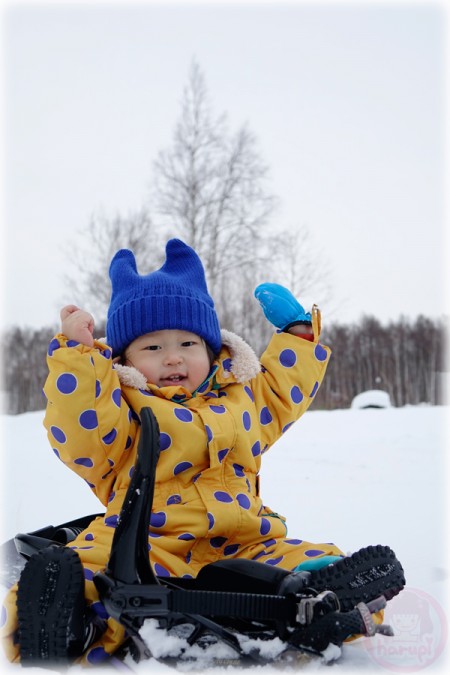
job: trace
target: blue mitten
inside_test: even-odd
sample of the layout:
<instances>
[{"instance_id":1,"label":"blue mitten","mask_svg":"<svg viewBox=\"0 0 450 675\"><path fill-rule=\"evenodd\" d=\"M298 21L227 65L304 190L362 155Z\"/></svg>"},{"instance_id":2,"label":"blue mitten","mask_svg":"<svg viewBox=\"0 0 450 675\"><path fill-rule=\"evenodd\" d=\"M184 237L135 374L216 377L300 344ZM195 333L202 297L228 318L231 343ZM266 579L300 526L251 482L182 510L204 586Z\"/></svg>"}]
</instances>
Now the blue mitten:
<instances>
[{"instance_id":1,"label":"blue mitten","mask_svg":"<svg viewBox=\"0 0 450 675\"><path fill-rule=\"evenodd\" d=\"M311 314L304 309L288 289L278 284L272 283L262 283L255 290L255 296L259 302L266 317L273 325L282 330L286 330L289 327L296 324L311 324Z\"/></svg>"}]
</instances>

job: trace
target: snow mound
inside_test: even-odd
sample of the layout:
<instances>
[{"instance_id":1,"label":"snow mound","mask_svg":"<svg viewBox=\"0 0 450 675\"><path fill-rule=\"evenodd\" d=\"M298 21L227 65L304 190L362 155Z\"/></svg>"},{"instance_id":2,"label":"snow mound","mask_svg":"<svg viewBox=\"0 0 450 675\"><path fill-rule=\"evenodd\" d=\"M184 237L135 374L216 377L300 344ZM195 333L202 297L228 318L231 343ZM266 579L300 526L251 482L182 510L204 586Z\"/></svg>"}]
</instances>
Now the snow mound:
<instances>
[{"instance_id":1,"label":"snow mound","mask_svg":"<svg viewBox=\"0 0 450 675\"><path fill-rule=\"evenodd\" d=\"M390 396L387 392L380 390L367 390L354 397L351 404L351 409L380 408L390 408L391 406Z\"/></svg>"}]
</instances>

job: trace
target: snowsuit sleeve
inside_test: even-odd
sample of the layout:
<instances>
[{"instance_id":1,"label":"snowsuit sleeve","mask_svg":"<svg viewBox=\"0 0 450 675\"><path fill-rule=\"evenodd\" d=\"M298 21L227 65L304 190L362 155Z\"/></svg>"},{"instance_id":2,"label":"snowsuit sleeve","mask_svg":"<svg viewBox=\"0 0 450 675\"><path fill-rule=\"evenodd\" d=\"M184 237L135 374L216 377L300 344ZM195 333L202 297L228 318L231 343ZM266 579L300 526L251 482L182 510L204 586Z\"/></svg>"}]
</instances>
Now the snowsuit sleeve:
<instances>
[{"instance_id":1,"label":"snowsuit sleeve","mask_svg":"<svg viewBox=\"0 0 450 675\"><path fill-rule=\"evenodd\" d=\"M273 444L308 408L312 402L324 377L331 350L316 341L312 342L287 333L277 333L272 338L267 348L261 357L261 372L251 382L251 387L259 417L263 451Z\"/></svg>"},{"instance_id":2,"label":"snowsuit sleeve","mask_svg":"<svg viewBox=\"0 0 450 675\"><path fill-rule=\"evenodd\" d=\"M93 349L68 339L59 334L50 343L47 358L49 374L44 387L44 393L47 399L47 406L44 422L50 443L55 453L67 466L78 474L88 483L102 503L106 505L113 485L120 473L120 466L136 434L136 423L131 416L129 406L123 398L118 377L112 365L112 353L107 345L96 341Z\"/></svg>"}]
</instances>

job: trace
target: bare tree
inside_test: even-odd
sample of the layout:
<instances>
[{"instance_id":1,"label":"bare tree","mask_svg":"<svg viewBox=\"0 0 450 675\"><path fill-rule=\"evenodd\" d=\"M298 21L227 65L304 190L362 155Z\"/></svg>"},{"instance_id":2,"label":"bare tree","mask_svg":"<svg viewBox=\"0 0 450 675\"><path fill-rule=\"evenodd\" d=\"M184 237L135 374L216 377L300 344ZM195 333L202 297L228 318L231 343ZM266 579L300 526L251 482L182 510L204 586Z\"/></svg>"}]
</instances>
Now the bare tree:
<instances>
[{"instance_id":1,"label":"bare tree","mask_svg":"<svg viewBox=\"0 0 450 675\"><path fill-rule=\"evenodd\" d=\"M257 260L261 261L264 254L263 243L276 200L267 187L268 172L259 155L255 138L245 126L234 134L229 133L225 116L212 118L204 78L197 63L193 62L181 106L181 114L176 126L172 147L160 152L154 164L154 186L152 197L162 223L170 233L181 237L198 252L204 263L211 293L216 299L220 298L220 310L225 317L240 313L239 297L245 289L241 288L225 295L220 294L224 281L243 279Z\"/></svg>"},{"instance_id":2,"label":"bare tree","mask_svg":"<svg viewBox=\"0 0 450 675\"><path fill-rule=\"evenodd\" d=\"M195 60L191 66L181 105L181 113L176 126L172 145L159 153L154 165L154 179L152 199L163 227L172 234L182 237L197 250L205 265L210 291L216 301L222 323L243 335L259 351L266 342L270 332L253 297L253 290L260 281L275 281L287 286L302 296L319 283L324 298L330 293L324 282L327 276L322 255L311 258L311 238L304 227L295 234L282 231L274 231L272 220L278 199L268 189L268 170L260 156L254 136L245 125L233 134L229 132L225 115L214 117L211 111L205 79Z\"/></svg>"},{"instance_id":3,"label":"bare tree","mask_svg":"<svg viewBox=\"0 0 450 675\"><path fill-rule=\"evenodd\" d=\"M147 273L162 263L163 256L161 239L146 209L142 209L125 217L120 215L110 218L103 216L93 216L87 226L78 233L78 238L74 240L66 251L69 268L65 278L66 288L64 302L74 302L93 312L100 322L105 319L110 297L109 265L116 251L122 248L130 248L135 254L138 268L141 273Z\"/></svg>"}]
</instances>

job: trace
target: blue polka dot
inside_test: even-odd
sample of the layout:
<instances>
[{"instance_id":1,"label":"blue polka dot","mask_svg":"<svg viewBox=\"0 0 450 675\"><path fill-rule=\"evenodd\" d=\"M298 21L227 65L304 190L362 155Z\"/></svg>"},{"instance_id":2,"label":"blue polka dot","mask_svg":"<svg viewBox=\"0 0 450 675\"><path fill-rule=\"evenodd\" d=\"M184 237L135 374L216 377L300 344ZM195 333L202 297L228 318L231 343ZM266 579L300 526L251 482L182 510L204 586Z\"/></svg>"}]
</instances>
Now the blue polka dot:
<instances>
[{"instance_id":1,"label":"blue polka dot","mask_svg":"<svg viewBox=\"0 0 450 675\"><path fill-rule=\"evenodd\" d=\"M282 432L283 433L285 433L294 423L295 422L291 422L287 424L283 427Z\"/></svg>"},{"instance_id":2,"label":"blue polka dot","mask_svg":"<svg viewBox=\"0 0 450 675\"><path fill-rule=\"evenodd\" d=\"M96 380L96 386L95 397L98 399L101 393L101 384L99 380Z\"/></svg>"},{"instance_id":3,"label":"blue polka dot","mask_svg":"<svg viewBox=\"0 0 450 675\"><path fill-rule=\"evenodd\" d=\"M250 387L246 385L244 388L245 393L246 393L252 402L254 402L254 396L252 391Z\"/></svg>"},{"instance_id":4,"label":"blue polka dot","mask_svg":"<svg viewBox=\"0 0 450 675\"><path fill-rule=\"evenodd\" d=\"M275 566L279 564L283 560L284 556L278 556L280 557L265 560L264 562L265 564Z\"/></svg>"},{"instance_id":5,"label":"blue polka dot","mask_svg":"<svg viewBox=\"0 0 450 675\"><path fill-rule=\"evenodd\" d=\"M207 516L209 524L209 525L208 529L210 530L214 527L215 521L214 516L210 513L208 511Z\"/></svg>"},{"instance_id":6,"label":"blue polka dot","mask_svg":"<svg viewBox=\"0 0 450 675\"><path fill-rule=\"evenodd\" d=\"M233 465L233 469L237 477L244 477L245 475L245 474L243 470L243 466L235 463Z\"/></svg>"},{"instance_id":7,"label":"blue polka dot","mask_svg":"<svg viewBox=\"0 0 450 675\"><path fill-rule=\"evenodd\" d=\"M187 409L183 408L175 408L174 410L174 414L180 422L192 422L193 418L193 415L191 411Z\"/></svg>"},{"instance_id":8,"label":"blue polka dot","mask_svg":"<svg viewBox=\"0 0 450 675\"><path fill-rule=\"evenodd\" d=\"M271 529L271 525L270 521L266 518L262 517L261 519L260 528L260 534L264 536L264 535L268 534Z\"/></svg>"},{"instance_id":9,"label":"blue polka dot","mask_svg":"<svg viewBox=\"0 0 450 675\"><path fill-rule=\"evenodd\" d=\"M265 405L261 410L260 413L260 422L262 426L270 424L273 420L272 416L269 410Z\"/></svg>"},{"instance_id":10,"label":"blue polka dot","mask_svg":"<svg viewBox=\"0 0 450 675\"><path fill-rule=\"evenodd\" d=\"M89 541L93 541L94 539L94 535L91 533L87 533L89 534L86 534L84 538L85 538L85 540Z\"/></svg>"},{"instance_id":11,"label":"blue polka dot","mask_svg":"<svg viewBox=\"0 0 450 675\"><path fill-rule=\"evenodd\" d=\"M318 344L317 344L314 351L315 356L318 361L325 361L327 358L327 352L322 345Z\"/></svg>"},{"instance_id":12,"label":"blue polka dot","mask_svg":"<svg viewBox=\"0 0 450 675\"><path fill-rule=\"evenodd\" d=\"M304 550L304 555L308 557L316 557L324 554L324 551L323 550L313 549L309 549L305 551Z\"/></svg>"},{"instance_id":13,"label":"blue polka dot","mask_svg":"<svg viewBox=\"0 0 450 675\"><path fill-rule=\"evenodd\" d=\"M174 467L173 472L174 475L177 475L182 472L190 468L194 465L190 462L184 461L179 463Z\"/></svg>"},{"instance_id":14,"label":"blue polka dot","mask_svg":"<svg viewBox=\"0 0 450 675\"><path fill-rule=\"evenodd\" d=\"M263 542L262 543L266 548L270 547L276 544L276 540L273 538L270 539Z\"/></svg>"},{"instance_id":15,"label":"blue polka dot","mask_svg":"<svg viewBox=\"0 0 450 675\"><path fill-rule=\"evenodd\" d=\"M132 443L132 438L129 436L128 435L126 443L125 450L128 450L130 447Z\"/></svg>"},{"instance_id":16,"label":"blue polka dot","mask_svg":"<svg viewBox=\"0 0 450 675\"><path fill-rule=\"evenodd\" d=\"M71 394L76 390L77 386L77 378L73 374L69 373L63 373L57 378L56 382L56 386L59 392L65 395Z\"/></svg>"},{"instance_id":17,"label":"blue polka dot","mask_svg":"<svg viewBox=\"0 0 450 675\"><path fill-rule=\"evenodd\" d=\"M285 349L280 353L279 360L283 367L288 368L293 367L295 364L297 359L296 354L293 350L289 349Z\"/></svg>"},{"instance_id":18,"label":"blue polka dot","mask_svg":"<svg viewBox=\"0 0 450 675\"><path fill-rule=\"evenodd\" d=\"M207 390L210 383L209 384L209 380L205 381L197 390L198 393L203 393Z\"/></svg>"},{"instance_id":19,"label":"blue polka dot","mask_svg":"<svg viewBox=\"0 0 450 675\"><path fill-rule=\"evenodd\" d=\"M139 391L142 395L147 396L153 396L153 393L151 391L144 389L139 389Z\"/></svg>"},{"instance_id":20,"label":"blue polka dot","mask_svg":"<svg viewBox=\"0 0 450 675\"><path fill-rule=\"evenodd\" d=\"M87 661L92 664L97 664L105 661L110 658L110 656L103 647L96 647L92 649L87 653Z\"/></svg>"},{"instance_id":21,"label":"blue polka dot","mask_svg":"<svg viewBox=\"0 0 450 675\"><path fill-rule=\"evenodd\" d=\"M73 460L75 464L83 466L87 468L91 468L95 465L92 459L87 457L81 457Z\"/></svg>"},{"instance_id":22,"label":"blue polka dot","mask_svg":"<svg viewBox=\"0 0 450 675\"><path fill-rule=\"evenodd\" d=\"M104 358L109 359L110 359L112 355L112 351L108 348L105 349L100 352L100 353Z\"/></svg>"},{"instance_id":23,"label":"blue polka dot","mask_svg":"<svg viewBox=\"0 0 450 675\"><path fill-rule=\"evenodd\" d=\"M53 448L52 449L57 458L62 461L59 453L57 449Z\"/></svg>"},{"instance_id":24,"label":"blue polka dot","mask_svg":"<svg viewBox=\"0 0 450 675\"><path fill-rule=\"evenodd\" d=\"M118 520L118 515L112 515L114 516L110 516L106 517L104 521L106 526L115 528L116 526L117 528Z\"/></svg>"},{"instance_id":25,"label":"blue polka dot","mask_svg":"<svg viewBox=\"0 0 450 675\"><path fill-rule=\"evenodd\" d=\"M238 502L241 507L242 508L246 510L250 509L251 504L250 500L247 495L243 494L244 493L239 493L236 497L237 502Z\"/></svg>"},{"instance_id":26,"label":"blue polka dot","mask_svg":"<svg viewBox=\"0 0 450 675\"><path fill-rule=\"evenodd\" d=\"M299 387L297 386L293 386L290 392L291 400L296 404L300 404L303 399L303 395Z\"/></svg>"},{"instance_id":27,"label":"blue polka dot","mask_svg":"<svg viewBox=\"0 0 450 675\"><path fill-rule=\"evenodd\" d=\"M213 434L209 426L207 425L205 425L205 429L207 434L208 443L210 443L213 438Z\"/></svg>"},{"instance_id":28,"label":"blue polka dot","mask_svg":"<svg viewBox=\"0 0 450 675\"><path fill-rule=\"evenodd\" d=\"M303 540L297 539L285 539L284 541L286 544L296 546L301 544Z\"/></svg>"},{"instance_id":29,"label":"blue polka dot","mask_svg":"<svg viewBox=\"0 0 450 675\"><path fill-rule=\"evenodd\" d=\"M97 415L95 410L89 409L81 413L79 420L80 426L86 430L90 430L95 429L98 425Z\"/></svg>"},{"instance_id":30,"label":"blue polka dot","mask_svg":"<svg viewBox=\"0 0 450 675\"><path fill-rule=\"evenodd\" d=\"M93 581L94 576L94 572L88 568L86 567L84 567L84 578L88 581Z\"/></svg>"},{"instance_id":31,"label":"blue polka dot","mask_svg":"<svg viewBox=\"0 0 450 675\"><path fill-rule=\"evenodd\" d=\"M178 536L179 541L180 540L187 541L195 540L195 536L191 533L184 533Z\"/></svg>"},{"instance_id":32,"label":"blue polka dot","mask_svg":"<svg viewBox=\"0 0 450 675\"><path fill-rule=\"evenodd\" d=\"M155 527L159 528L164 526L166 522L167 518L166 514L165 513L161 511L162 512L151 513L150 522L151 527Z\"/></svg>"},{"instance_id":33,"label":"blue polka dot","mask_svg":"<svg viewBox=\"0 0 450 675\"><path fill-rule=\"evenodd\" d=\"M227 538L218 536L216 537L211 538L210 543L211 547L216 548L220 548L224 545L227 540Z\"/></svg>"},{"instance_id":34,"label":"blue polka dot","mask_svg":"<svg viewBox=\"0 0 450 675\"><path fill-rule=\"evenodd\" d=\"M319 382L316 381L312 390L310 394L310 396L311 398L315 396L319 387Z\"/></svg>"},{"instance_id":35,"label":"blue polka dot","mask_svg":"<svg viewBox=\"0 0 450 675\"><path fill-rule=\"evenodd\" d=\"M166 502L167 505L172 505L181 503L182 499L181 495L177 494L174 494L169 497Z\"/></svg>"},{"instance_id":36,"label":"blue polka dot","mask_svg":"<svg viewBox=\"0 0 450 675\"><path fill-rule=\"evenodd\" d=\"M79 346L80 343L78 341L74 340L68 340L67 339L66 346L72 348Z\"/></svg>"},{"instance_id":37,"label":"blue polka dot","mask_svg":"<svg viewBox=\"0 0 450 675\"><path fill-rule=\"evenodd\" d=\"M161 432L160 435L160 450L163 451L167 450L171 445L172 444L172 440L169 434L165 433L166 432Z\"/></svg>"},{"instance_id":38,"label":"blue polka dot","mask_svg":"<svg viewBox=\"0 0 450 675\"><path fill-rule=\"evenodd\" d=\"M225 556L227 556L234 555L238 550L240 545L238 544L231 544L233 545L229 545L225 546L223 552Z\"/></svg>"},{"instance_id":39,"label":"blue polka dot","mask_svg":"<svg viewBox=\"0 0 450 675\"><path fill-rule=\"evenodd\" d=\"M103 437L103 442L108 445L113 443L117 436L117 430L113 428L110 432Z\"/></svg>"},{"instance_id":40,"label":"blue polka dot","mask_svg":"<svg viewBox=\"0 0 450 675\"><path fill-rule=\"evenodd\" d=\"M216 491L213 493L216 500L223 503L229 503L233 502L233 497L232 499L231 495L226 492L222 491Z\"/></svg>"},{"instance_id":41,"label":"blue polka dot","mask_svg":"<svg viewBox=\"0 0 450 675\"><path fill-rule=\"evenodd\" d=\"M268 555L268 552L262 551L252 557L252 560L258 560L263 557Z\"/></svg>"},{"instance_id":42,"label":"blue polka dot","mask_svg":"<svg viewBox=\"0 0 450 675\"><path fill-rule=\"evenodd\" d=\"M101 618L105 620L109 620L109 615L105 607L102 602L96 601L98 602L93 602L90 606L91 609Z\"/></svg>"},{"instance_id":43,"label":"blue polka dot","mask_svg":"<svg viewBox=\"0 0 450 675\"><path fill-rule=\"evenodd\" d=\"M232 362L231 358L227 358L222 361L222 363L223 369L228 372L230 372L232 367Z\"/></svg>"},{"instance_id":44,"label":"blue polka dot","mask_svg":"<svg viewBox=\"0 0 450 675\"><path fill-rule=\"evenodd\" d=\"M243 425L245 430L248 431L251 429L251 417L249 412L245 410L242 416Z\"/></svg>"},{"instance_id":45,"label":"blue polka dot","mask_svg":"<svg viewBox=\"0 0 450 675\"><path fill-rule=\"evenodd\" d=\"M60 348L60 344L58 339L55 338L51 340L50 344L49 342L48 352L48 356L53 356L54 351L55 351Z\"/></svg>"},{"instance_id":46,"label":"blue polka dot","mask_svg":"<svg viewBox=\"0 0 450 675\"><path fill-rule=\"evenodd\" d=\"M113 493L112 491L108 498L108 503L111 503L115 498L116 494L113 490Z\"/></svg>"},{"instance_id":47,"label":"blue polka dot","mask_svg":"<svg viewBox=\"0 0 450 675\"><path fill-rule=\"evenodd\" d=\"M170 572L164 567L160 564L159 563L155 563L154 567L154 571L156 575L162 577L166 577L166 578L171 576Z\"/></svg>"},{"instance_id":48,"label":"blue polka dot","mask_svg":"<svg viewBox=\"0 0 450 675\"><path fill-rule=\"evenodd\" d=\"M255 457L260 455L261 453L261 449L260 442L259 440L255 442L251 449L252 455Z\"/></svg>"},{"instance_id":49,"label":"blue polka dot","mask_svg":"<svg viewBox=\"0 0 450 675\"><path fill-rule=\"evenodd\" d=\"M117 388L113 391L112 395L112 399L116 406L120 408L121 404L121 390L120 388Z\"/></svg>"},{"instance_id":50,"label":"blue polka dot","mask_svg":"<svg viewBox=\"0 0 450 675\"><path fill-rule=\"evenodd\" d=\"M209 407L211 411L215 413L216 414L222 414L226 412L226 408L222 405L210 405Z\"/></svg>"},{"instance_id":51,"label":"blue polka dot","mask_svg":"<svg viewBox=\"0 0 450 675\"><path fill-rule=\"evenodd\" d=\"M57 442L62 444L66 442L66 436L65 434L59 427L55 426L50 426L50 431Z\"/></svg>"},{"instance_id":52,"label":"blue polka dot","mask_svg":"<svg viewBox=\"0 0 450 675\"><path fill-rule=\"evenodd\" d=\"M229 448L224 448L226 449L223 449L218 452L218 458L220 463L222 462L225 457L228 453L229 452Z\"/></svg>"}]
</instances>

